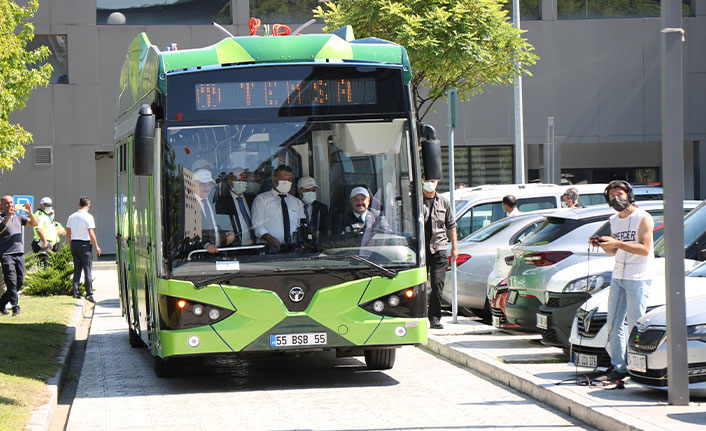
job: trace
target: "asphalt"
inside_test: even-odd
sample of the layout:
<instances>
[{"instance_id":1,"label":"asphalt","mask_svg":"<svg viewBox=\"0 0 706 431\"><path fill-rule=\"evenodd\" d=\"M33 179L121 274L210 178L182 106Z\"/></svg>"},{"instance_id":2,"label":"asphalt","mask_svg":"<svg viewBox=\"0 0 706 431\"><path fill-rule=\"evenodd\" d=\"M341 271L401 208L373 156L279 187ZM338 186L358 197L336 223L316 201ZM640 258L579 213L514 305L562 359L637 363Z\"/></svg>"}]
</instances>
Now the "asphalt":
<instances>
[{"instance_id":1,"label":"asphalt","mask_svg":"<svg viewBox=\"0 0 706 431\"><path fill-rule=\"evenodd\" d=\"M598 429L611 430L674 430L685 431L706 429L706 399L692 399L689 406L669 406L666 392L650 390L628 382L625 389L610 389L598 386L582 386L576 384L576 377L589 370L577 368L567 362L567 358L562 350L541 345L539 335L502 330L483 324L478 320L459 316L457 323L453 323L450 317L443 317L444 330L429 330L429 343L423 348L448 360L475 371L502 384L509 386ZM35 410L25 430L49 430L57 407L57 394L67 367L65 365L48 383L49 401ZM60 357L61 361L68 365L72 351L81 340L79 329L92 317L93 308L83 302L77 306L71 325L66 330L67 344ZM115 262L95 262L95 270L115 270Z\"/></svg>"}]
</instances>

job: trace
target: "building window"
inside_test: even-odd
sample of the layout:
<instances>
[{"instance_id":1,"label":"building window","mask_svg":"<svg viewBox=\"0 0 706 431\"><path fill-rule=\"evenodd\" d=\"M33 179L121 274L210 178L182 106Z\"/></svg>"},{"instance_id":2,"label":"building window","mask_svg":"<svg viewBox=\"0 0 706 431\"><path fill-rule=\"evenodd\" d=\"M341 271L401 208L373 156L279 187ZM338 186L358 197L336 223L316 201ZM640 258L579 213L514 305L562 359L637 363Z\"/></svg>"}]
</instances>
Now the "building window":
<instances>
[{"instance_id":1,"label":"building window","mask_svg":"<svg viewBox=\"0 0 706 431\"><path fill-rule=\"evenodd\" d=\"M320 0L250 0L250 16L259 18L263 24L286 24L305 23L314 17L312 11L320 4ZM292 32L296 28L291 28Z\"/></svg>"},{"instance_id":2,"label":"building window","mask_svg":"<svg viewBox=\"0 0 706 431\"><path fill-rule=\"evenodd\" d=\"M520 16L520 21L529 20L540 20L539 4L539 0L519 0ZM507 11L508 20L512 22L513 16L513 0L507 0L503 5L503 9Z\"/></svg>"},{"instance_id":3,"label":"building window","mask_svg":"<svg viewBox=\"0 0 706 431\"><path fill-rule=\"evenodd\" d=\"M53 69L49 84L68 84L67 38L67 35L35 35L33 40L28 43L26 47L26 51L31 51L43 45L48 47L51 52L50 56L45 61L52 65Z\"/></svg>"},{"instance_id":4,"label":"building window","mask_svg":"<svg viewBox=\"0 0 706 431\"><path fill-rule=\"evenodd\" d=\"M660 0L557 0L557 15L558 19L579 19L612 18L647 17L660 17ZM682 14L685 16L691 16L691 0L682 0Z\"/></svg>"},{"instance_id":5,"label":"building window","mask_svg":"<svg viewBox=\"0 0 706 431\"><path fill-rule=\"evenodd\" d=\"M96 24L158 25L162 24L167 25L210 24L214 22L221 24L232 24L231 0L96 0L96 7L97 13Z\"/></svg>"},{"instance_id":6,"label":"building window","mask_svg":"<svg viewBox=\"0 0 706 431\"><path fill-rule=\"evenodd\" d=\"M454 151L455 182L457 187L461 184L467 187L488 184L513 184L514 161L513 156L513 147L506 145L497 145L495 146L455 146ZM443 178L438 187L441 192L449 191L449 181L448 146L442 146L442 160Z\"/></svg>"},{"instance_id":7,"label":"building window","mask_svg":"<svg viewBox=\"0 0 706 431\"><path fill-rule=\"evenodd\" d=\"M636 167L634 168L602 168L582 169L561 168L561 176L573 184L586 183L608 183L613 180L625 180L631 183L643 184L659 182L659 167Z\"/></svg>"}]
</instances>

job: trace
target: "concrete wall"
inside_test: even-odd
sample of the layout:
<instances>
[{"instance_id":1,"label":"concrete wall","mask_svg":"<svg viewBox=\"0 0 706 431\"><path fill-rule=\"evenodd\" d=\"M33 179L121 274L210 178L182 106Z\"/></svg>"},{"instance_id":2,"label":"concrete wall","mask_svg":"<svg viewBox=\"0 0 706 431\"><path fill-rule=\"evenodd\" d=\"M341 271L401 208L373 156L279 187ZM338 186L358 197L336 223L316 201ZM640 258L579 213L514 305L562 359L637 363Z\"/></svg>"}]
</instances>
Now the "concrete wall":
<instances>
[{"instance_id":1,"label":"concrete wall","mask_svg":"<svg viewBox=\"0 0 706 431\"><path fill-rule=\"evenodd\" d=\"M538 168L536 145L545 141L547 116L556 117L556 143L562 143L562 167L633 166L661 166L661 121L660 112L659 19L556 20L555 1L543 0L542 21L523 21L527 39L535 46L540 61L531 69L533 76L524 79L524 105L528 168ZM27 156L12 172L0 174L0 189L11 194L49 195L55 199L58 219L64 224L82 194L93 197L93 214L97 217L99 243L106 254L115 251L113 217L114 163L107 154L113 151L113 121L118 77L128 44L139 32L146 31L152 43L162 48L175 41L181 49L209 45L221 40L224 35L212 26L96 26L95 0L44 0L34 19L36 34L67 34L69 84L57 84L35 90L26 108L10 117L34 134L34 143L27 147ZM684 63L685 138L689 161L695 152L690 141L706 141L706 0L694 0L698 16L684 19L686 37ZM493 87L462 105L460 126L456 134L456 145L511 144L514 140L512 87ZM249 0L233 0L232 5L234 23L225 27L235 35L244 35L248 32ZM33 164L34 146L54 147L54 165L38 166ZM688 193L693 193L692 178L702 179L701 194L706 192L706 178L689 163L686 170ZM436 125L440 137L445 137L445 105L426 119ZM317 31L320 26L312 26L306 31ZM699 157L706 158L706 150L701 150Z\"/></svg>"}]
</instances>

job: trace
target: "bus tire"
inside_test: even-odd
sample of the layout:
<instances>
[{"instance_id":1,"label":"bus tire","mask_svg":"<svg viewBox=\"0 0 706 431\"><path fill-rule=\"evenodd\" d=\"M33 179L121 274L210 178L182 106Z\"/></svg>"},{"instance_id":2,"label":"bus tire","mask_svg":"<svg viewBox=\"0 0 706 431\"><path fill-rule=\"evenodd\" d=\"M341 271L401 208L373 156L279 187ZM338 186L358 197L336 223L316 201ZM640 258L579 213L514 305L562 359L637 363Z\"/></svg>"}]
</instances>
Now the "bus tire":
<instances>
[{"instance_id":1,"label":"bus tire","mask_svg":"<svg viewBox=\"0 0 706 431\"><path fill-rule=\"evenodd\" d=\"M178 365L178 361L176 359L166 360L158 356L154 356L154 370L156 374L159 378L164 378L175 377L178 373L179 369Z\"/></svg>"},{"instance_id":2,"label":"bus tire","mask_svg":"<svg viewBox=\"0 0 706 431\"><path fill-rule=\"evenodd\" d=\"M396 349L391 348L389 349L377 349L365 350L364 354L366 365L369 370L385 370L390 369L394 366L396 354Z\"/></svg>"},{"instance_id":3,"label":"bus tire","mask_svg":"<svg viewBox=\"0 0 706 431\"><path fill-rule=\"evenodd\" d=\"M144 343L141 339L139 335L134 329L130 328L129 329L129 343L132 348L140 348L145 347Z\"/></svg>"}]
</instances>

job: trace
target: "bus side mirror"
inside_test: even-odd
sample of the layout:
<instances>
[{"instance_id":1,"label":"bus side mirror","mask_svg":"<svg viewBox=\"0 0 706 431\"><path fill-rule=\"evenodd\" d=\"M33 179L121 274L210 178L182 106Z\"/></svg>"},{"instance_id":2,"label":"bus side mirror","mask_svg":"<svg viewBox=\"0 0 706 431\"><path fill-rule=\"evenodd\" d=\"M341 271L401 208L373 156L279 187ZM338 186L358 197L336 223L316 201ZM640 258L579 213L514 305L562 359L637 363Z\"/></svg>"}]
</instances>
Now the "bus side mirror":
<instances>
[{"instance_id":1,"label":"bus side mirror","mask_svg":"<svg viewBox=\"0 0 706 431\"><path fill-rule=\"evenodd\" d=\"M421 124L422 143L421 141L424 172L424 176L427 180L431 180L435 179L440 180L442 176L441 150L440 143L436 136L435 130L431 125L425 124Z\"/></svg>"},{"instance_id":2,"label":"bus side mirror","mask_svg":"<svg viewBox=\"0 0 706 431\"><path fill-rule=\"evenodd\" d=\"M143 105L140 110L135 129L134 136L134 142L133 163L135 175L144 176L153 175L154 159L155 117L149 105Z\"/></svg>"}]
</instances>

